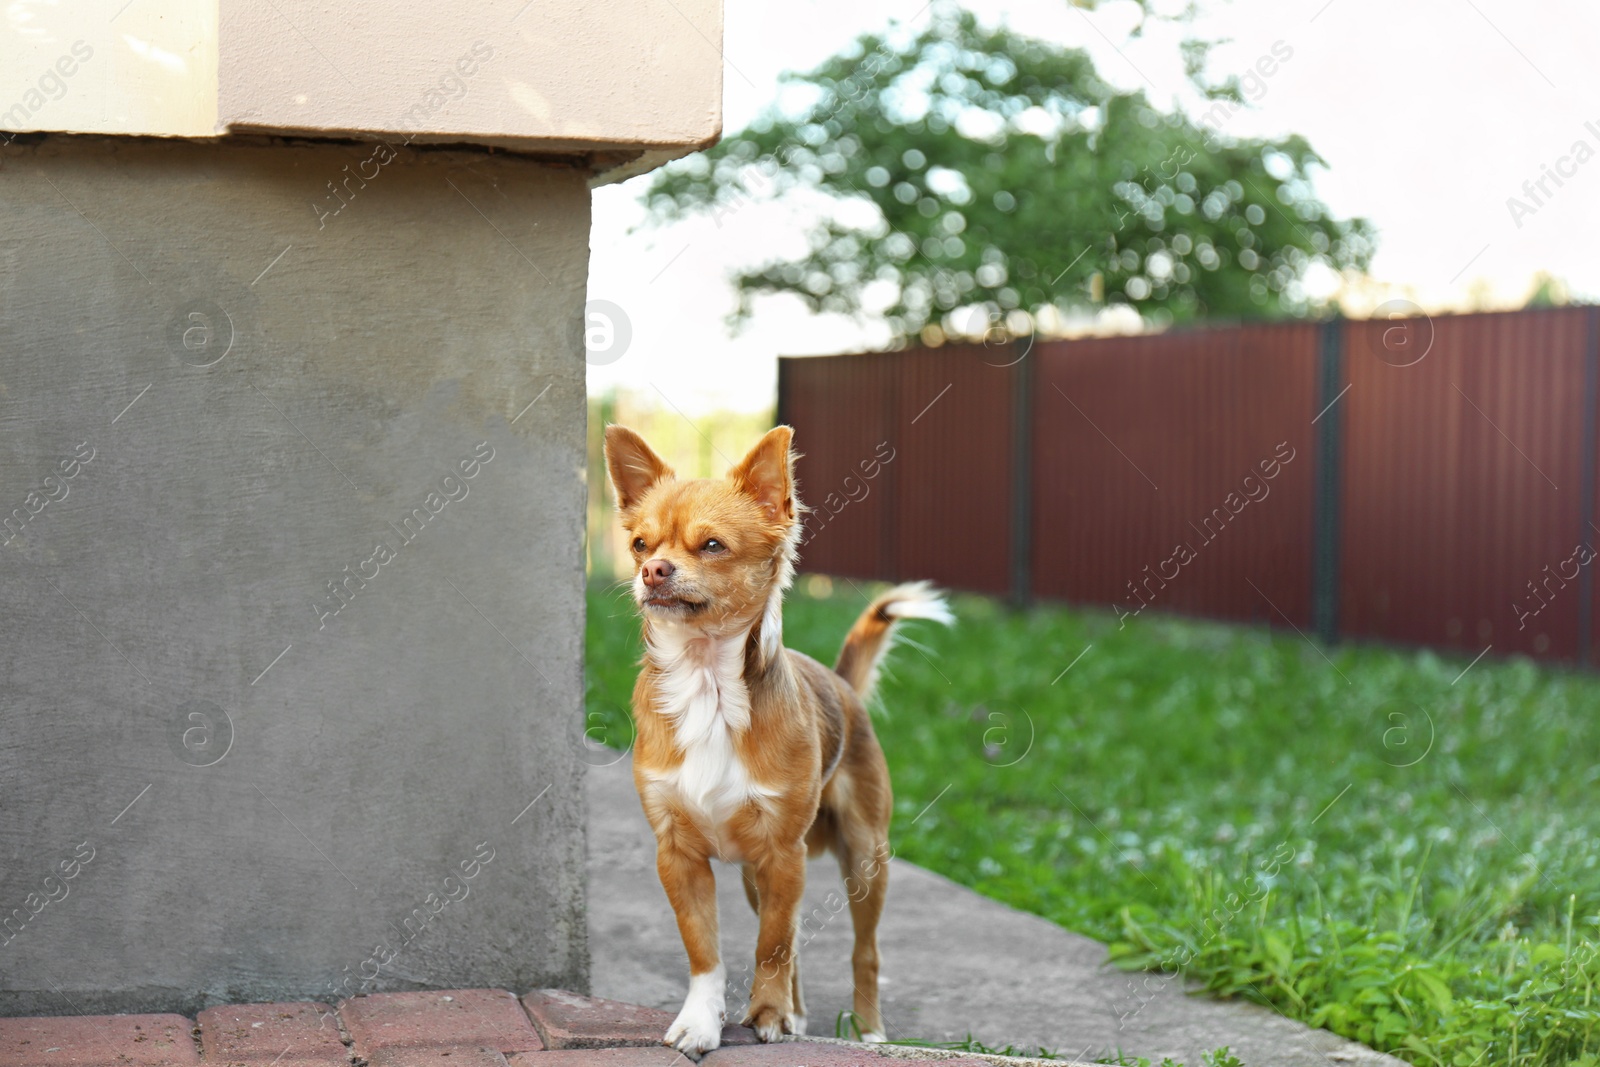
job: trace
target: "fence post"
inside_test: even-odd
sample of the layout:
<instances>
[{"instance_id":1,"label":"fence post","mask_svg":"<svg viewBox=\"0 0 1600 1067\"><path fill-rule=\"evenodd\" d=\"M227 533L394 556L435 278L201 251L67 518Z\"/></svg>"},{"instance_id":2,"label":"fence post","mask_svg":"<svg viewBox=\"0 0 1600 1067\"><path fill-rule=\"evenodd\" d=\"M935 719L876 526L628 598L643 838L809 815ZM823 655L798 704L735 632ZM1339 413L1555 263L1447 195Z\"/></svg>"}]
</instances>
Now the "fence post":
<instances>
[{"instance_id":1,"label":"fence post","mask_svg":"<svg viewBox=\"0 0 1600 1067\"><path fill-rule=\"evenodd\" d=\"M788 373L790 360L785 357L780 357L777 362L777 383L774 413L774 425L791 425L792 412L790 411L791 393Z\"/></svg>"},{"instance_id":2,"label":"fence post","mask_svg":"<svg viewBox=\"0 0 1600 1067\"><path fill-rule=\"evenodd\" d=\"M1335 643L1339 636L1339 573L1342 422L1337 401L1344 386L1343 359L1343 321L1336 316L1321 324L1318 363L1319 390L1317 425L1317 462L1314 475L1314 538L1312 568L1312 621L1316 633L1326 643Z\"/></svg>"},{"instance_id":3,"label":"fence post","mask_svg":"<svg viewBox=\"0 0 1600 1067\"><path fill-rule=\"evenodd\" d=\"M1590 307L1586 314L1587 326L1582 417L1582 453L1580 465L1583 481L1580 490L1580 543L1592 546L1595 514L1595 494L1597 447L1597 405L1600 401L1600 308ZM1593 569L1591 565L1580 571L1578 616L1579 664L1592 666L1593 620Z\"/></svg>"},{"instance_id":4,"label":"fence post","mask_svg":"<svg viewBox=\"0 0 1600 1067\"><path fill-rule=\"evenodd\" d=\"M1036 341L1030 338L1011 341L1010 349L1013 357L1011 368L1012 380L1011 411L1012 436L1010 452L1011 495L1010 533L1010 604L1017 609L1027 608L1033 597L1032 583L1033 447L1033 360L1028 358Z\"/></svg>"}]
</instances>

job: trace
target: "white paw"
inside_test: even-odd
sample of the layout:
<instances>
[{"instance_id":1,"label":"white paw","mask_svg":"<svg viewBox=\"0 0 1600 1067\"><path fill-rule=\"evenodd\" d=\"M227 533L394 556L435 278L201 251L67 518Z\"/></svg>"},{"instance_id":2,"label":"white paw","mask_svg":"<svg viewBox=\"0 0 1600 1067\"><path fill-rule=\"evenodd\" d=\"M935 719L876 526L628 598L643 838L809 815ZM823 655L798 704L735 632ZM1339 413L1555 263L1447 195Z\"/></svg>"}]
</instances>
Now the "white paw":
<instances>
[{"instance_id":1,"label":"white paw","mask_svg":"<svg viewBox=\"0 0 1600 1067\"><path fill-rule=\"evenodd\" d=\"M783 1017L774 1016L768 1020L757 1023L754 1028L760 1041L769 1043L777 1041L785 1034Z\"/></svg>"},{"instance_id":2,"label":"white paw","mask_svg":"<svg viewBox=\"0 0 1600 1067\"><path fill-rule=\"evenodd\" d=\"M723 967L719 965L715 971L691 977L689 993L680 1012L663 1038L663 1043L696 1060L704 1053L718 1048L725 1015L725 977Z\"/></svg>"},{"instance_id":3,"label":"white paw","mask_svg":"<svg viewBox=\"0 0 1600 1067\"><path fill-rule=\"evenodd\" d=\"M867 1043L885 1043L887 1039L885 1034L874 1031L869 1031L861 1035L861 1041Z\"/></svg>"},{"instance_id":4,"label":"white paw","mask_svg":"<svg viewBox=\"0 0 1600 1067\"><path fill-rule=\"evenodd\" d=\"M790 1014L787 1018L787 1022L788 1032L795 1035L805 1035L807 1032L807 1020L805 1015L801 1014Z\"/></svg>"}]
</instances>

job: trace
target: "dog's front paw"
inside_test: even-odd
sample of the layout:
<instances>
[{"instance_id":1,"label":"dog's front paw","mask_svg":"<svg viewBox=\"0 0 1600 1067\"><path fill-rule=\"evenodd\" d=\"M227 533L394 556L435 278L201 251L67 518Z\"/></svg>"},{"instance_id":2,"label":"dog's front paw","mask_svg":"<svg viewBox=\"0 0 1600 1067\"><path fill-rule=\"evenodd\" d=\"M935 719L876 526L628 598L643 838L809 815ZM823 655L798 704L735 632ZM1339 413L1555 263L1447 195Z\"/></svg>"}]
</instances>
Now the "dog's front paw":
<instances>
[{"instance_id":1,"label":"dog's front paw","mask_svg":"<svg viewBox=\"0 0 1600 1067\"><path fill-rule=\"evenodd\" d=\"M680 1012L663 1038L664 1043L696 1061L704 1054L719 1047L722 1028L725 1017L725 999L723 974L720 967L712 974L692 977L689 993Z\"/></svg>"},{"instance_id":2,"label":"dog's front paw","mask_svg":"<svg viewBox=\"0 0 1600 1067\"><path fill-rule=\"evenodd\" d=\"M723 1021L721 1015L699 1010L692 1010L687 1004L664 1036L663 1043L697 1061L703 1054L719 1047Z\"/></svg>"},{"instance_id":3,"label":"dog's front paw","mask_svg":"<svg viewBox=\"0 0 1600 1067\"><path fill-rule=\"evenodd\" d=\"M752 1005L744 1020L743 1025L753 1028L761 1042L775 1042L786 1034L796 1033L796 1016L780 1007L772 1005L756 1006ZM803 1018L800 1026L803 1033Z\"/></svg>"}]
</instances>

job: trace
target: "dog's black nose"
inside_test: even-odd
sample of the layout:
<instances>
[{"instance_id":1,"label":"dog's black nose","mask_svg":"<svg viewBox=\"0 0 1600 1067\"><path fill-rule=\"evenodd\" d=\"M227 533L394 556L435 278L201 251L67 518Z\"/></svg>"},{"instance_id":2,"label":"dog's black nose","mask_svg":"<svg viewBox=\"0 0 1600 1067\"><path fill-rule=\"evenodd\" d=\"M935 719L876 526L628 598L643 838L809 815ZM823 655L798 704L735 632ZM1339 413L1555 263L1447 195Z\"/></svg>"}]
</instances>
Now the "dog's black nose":
<instances>
[{"instance_id":1,"label":"dog's black nose","mask_svg":"<svg viewBox=\"0 0 1600 1067\"><path fill-rule=\"evenodd\" d=\"M665 559L657 558L646 562L642 568L642 577L646 586L652 588L664 582L674 574L675 568L671 562Z\"/></svg>"}]
</instances>

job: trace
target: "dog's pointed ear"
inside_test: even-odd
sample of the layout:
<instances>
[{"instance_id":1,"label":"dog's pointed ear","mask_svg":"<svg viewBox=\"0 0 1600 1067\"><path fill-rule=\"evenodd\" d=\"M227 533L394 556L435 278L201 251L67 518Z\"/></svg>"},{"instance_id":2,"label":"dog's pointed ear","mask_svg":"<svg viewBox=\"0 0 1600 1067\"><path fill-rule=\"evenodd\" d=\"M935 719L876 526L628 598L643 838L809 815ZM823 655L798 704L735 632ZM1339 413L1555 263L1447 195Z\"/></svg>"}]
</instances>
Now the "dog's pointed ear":
<instances>
[{"instance_id":1,"label":"dog's pointed ear","mask_svg":"<svg viewBox=\"0 0 1600 1067\"><path fill-rule=\"evenodd\" d=\"M728 477L741 489L761 504L770 522L781 524L792 522L796 515L796 503L794 499L793 467L794 455L791 448L793 431L790 427L780 425L767 433L745 457L728 472Z\"/></svg>"},{"instance_id":2,"label":"dog's pointed ear","mask_svg":"<svg viewBox=\"0 0 1600 1067\"><path fill-rule=\"evenodd\" d=\"M605 431L605 457L613 487L618 510L624 512L631 510L651 487L660 481L675 477L674 472L649 446L637 433L621 425L609 425Z\"/></svg>"}]
</instances>

